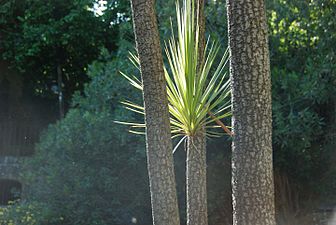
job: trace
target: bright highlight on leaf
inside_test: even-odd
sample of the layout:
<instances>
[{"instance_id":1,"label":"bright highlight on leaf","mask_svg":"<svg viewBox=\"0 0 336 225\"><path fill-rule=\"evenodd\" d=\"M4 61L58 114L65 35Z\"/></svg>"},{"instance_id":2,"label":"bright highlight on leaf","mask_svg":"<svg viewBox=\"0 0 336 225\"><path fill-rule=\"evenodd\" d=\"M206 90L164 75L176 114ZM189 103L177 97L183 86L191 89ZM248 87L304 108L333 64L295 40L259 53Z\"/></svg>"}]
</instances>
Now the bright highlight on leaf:
<instances>
[{"instance_id":1,"label":"bright highlight on leaf","mask_svg":"<svg viewBox=\"0 0 336 225\"><path fill-rule=\"evenodd\" d=\"M227 49L217 65L215 66L216 61L220 47L218 43L207 41L204 51L203 61L200 66L197 64L199 60L198 50L199 36L199 28L194 14L193 5L193 1L184 1L184 5L181 9L177 0L176 6L177 14L177 25L178 29L176 41L174 35L174 33L165 45L165 52L167 57L168 63L167 67L164 67L167 85L167 89L172 137L183 136L193 136L200 132L205 132L208 137L216 137L225 133L211 129L225 126L218 120L231 116L230 87L230 81L228 75L229 50ZM142 83L137 77L128 75L121 73L135 88L142 90ZM144 107L128 101L123 103L127 109L144 114ZM139 70L139 58L130 52L130 60ZM131 128L142 128L146 125L135 123L122 123L131 126ZM215 125L216 122L222 126ZM224 129L230 134L228 129Z\"/></svg>"}]
</instances>

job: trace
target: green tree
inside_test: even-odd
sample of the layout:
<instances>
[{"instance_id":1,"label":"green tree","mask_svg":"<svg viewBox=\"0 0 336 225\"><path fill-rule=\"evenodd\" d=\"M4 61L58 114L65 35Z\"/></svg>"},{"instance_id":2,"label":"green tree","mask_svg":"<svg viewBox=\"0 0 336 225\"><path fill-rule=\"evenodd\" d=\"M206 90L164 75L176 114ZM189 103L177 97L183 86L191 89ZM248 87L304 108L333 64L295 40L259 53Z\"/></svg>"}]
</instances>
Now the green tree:
<instances>
[{"instance_id":1,"label":"green tree","mask_svg":"<svg viewBox=\"0 0 336 225\"><path fill-rule=\"evenodd\" d=\"M326 166L321 160L328 150L321 150L319 146L328 144L333 125L334 105L333 97L335 93L334 83L336 78L335 65L332 61L335 56L335 51L332 47L336 41L332 25L335 18L332 13L336 6L332 1L324 1L322 6L322 1L306 2L294 1L289 4L281 2L269 6L269 24L271 32L270 40L272 55L271 53L273 96L273 114L274 134L273 141L275 145L275 166L282 172L306 184L310 183L313 174L318 180L321 176L319 171Z\"/></svg>"},{"instance_id":2,"label":"green tree","mask_svg":"<svg viewBox=\"0 0 336 225\"><path fill-rule=\"evenodd\" d=\"M2 12L0 22L0 33L2 40L0 45L1 51L1 58L7 60L24 75L27 89L34 94L45 96L53 96L53 91L60 91L60 89L64 89L64 95L68 103L74 91L82 89L84 82L89 81L86 75L87 65L97 58L103 46L111 51L116 50L116 43L118 36L118 27L123 18L123 14L126 10L126 4L120 1L108 1L105 6L107 9L104 14L98 15L94 10L96 1L92 0L56 1L39 1L29 0L25 1L9 0L1 3L0 8ZM54 88L58 85L58 90ZM56 81L61 78L59 82Z\"/></svg>"},{"instance_id":3,"label":"green tree","mask_svg":"<svg viewBox=\"0 0 336 225\"><path fill-rule=\"evenodd\" d=\"M278 210L284 210L298 219L297 213L293 209L298 204L301 211L316 207L323 202L334 202L335 190L334 184L336 167L332 162L335 156L334 151L336 145L332 143L335 138L335 103L334 99L336 73L334 60L335 56L335 49L331 47L335 45L335 11L336 3L332 1L315 1L311 2L297 1L286 2L282 1L272 1L268 6L268 13L270 32L271 62L272 74L273 116L273 131L274 160L276 171L282 176L288 178L290 185L297 193L297 202L290 205L288 209L284 209L283 204L277 204ZM285 220L284 224L288 224L283 215L279 215L277 220ZM277 199L282 199L281 193L277 193Z\"/></svg>"},{"instance_id":4,"label":"green tree","mask_svg":"<svg viewBox=\"0 0 336 225\"><path fill-rule=\"evenodd\" d=\"M53 224L72 225L95 224L99 225L118 224L131 224L133 217L137 219L138 224L147 224L151 222L150 211L150 198L148 190L148 181L146 173L145 146L143 139L137 136L131 135L121 126L114 124L114 120L132 119L132 115L119 106L118 102L122 99L123 93L128 93L134 99L142 99L137 93L133 94L116 69L118 62L106 53L105 56L90 66L88 70L91 81L84 89L84 96L76 95L73 101L76 108L71 109L63 120L54 125L50 126L42 136L34 156L26 161L23 170L22 179L27 187L26 202L41 205L44 209L41 214L36 214L39 225Z\"/></svg>"}]
</instances>

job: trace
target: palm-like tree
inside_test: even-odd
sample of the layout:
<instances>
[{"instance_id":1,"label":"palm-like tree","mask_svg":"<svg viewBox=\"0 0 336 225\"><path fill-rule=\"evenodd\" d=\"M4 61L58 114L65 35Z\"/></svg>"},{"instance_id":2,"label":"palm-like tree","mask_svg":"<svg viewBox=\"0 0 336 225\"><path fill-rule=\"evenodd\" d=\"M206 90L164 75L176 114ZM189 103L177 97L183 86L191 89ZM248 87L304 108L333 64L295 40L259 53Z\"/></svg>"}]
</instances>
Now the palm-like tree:
<instances>
[{"instance_id":1,"label":"palm-like tree","mask_svg":"<svg viewBox=\"0 0 336 225\"><path fill-rule=\"evenodd\" d=\"M215 64L220 47L217 43L208 40L204 49L199 50L199 29L198 22L195 18L194 5L194 0L185 0L181 9L177 0L176 4L177 16L177 40L173 35L168 41L165 48L168 64L165 68L165 76L167 84L167 91L172 137L182 137L181 141L187 138L187 224L194 225L200 224L204 225L207 224L207 205L206 182L206 149L205 136L212 137L216 137L224 133L214 129L220 125L231 135L230 131L219 120L231 115L230 92L230 82L227 75L227 65L229 57L229 53L227 49L217 65ZM143 107L128 101L122 103L129 109L139 113L143 113ZM142 90L142 86L141 81L134 76L122 75L129 80L132 85L138 89ZM134 128L132 132L138 132L135 128L142 128L145 124L133 123L125 123ZM131 54L130 59L137 68L139 64L137 56ZM200 51L204 55L199 55ZM214 121L218 124L214 126Z\"/></svg>"},{"instance_id":2,"label":"palm-like tree","mask_svg":"<svg viewBox=\"0 0 336 225\"><path fill-rule=\"evenodd\" d=\"M194 136L202 131L202 127L209 128L204 131L208 137L217 137L221 136L222 132L213 131L214 128L222 127L229 135L233 134L218 120L231 116L230 90L230 82L227 69L229 57L229 53L227 49L218 64L214 66L221 46L215 42L210 43L209 38L204 51L205 52L202 66L197 73L198 50L198 25L194 26L194 15L191 4L194 0L185 0L183 8L179 10L179 3L177 2L177 11L178 37L176 42L174 33L166 45L165 50L168 61L168 67L164 67L167 84L167 89L172 135L172 139L181 136L184 138ZM135 75L128 75L121 73L136 89L143 90L142 83ZM129 101L123 101L122 103L128 109L143 115L144 107ZM136 129L146 126L142 123L124 122L119 122L132 127L131 132L142 134L142 132ZM131 53L129 59L139 70L139 60L137 56ZM216 126L210 124L217 122Z\"/></svg>"}]
</instances>

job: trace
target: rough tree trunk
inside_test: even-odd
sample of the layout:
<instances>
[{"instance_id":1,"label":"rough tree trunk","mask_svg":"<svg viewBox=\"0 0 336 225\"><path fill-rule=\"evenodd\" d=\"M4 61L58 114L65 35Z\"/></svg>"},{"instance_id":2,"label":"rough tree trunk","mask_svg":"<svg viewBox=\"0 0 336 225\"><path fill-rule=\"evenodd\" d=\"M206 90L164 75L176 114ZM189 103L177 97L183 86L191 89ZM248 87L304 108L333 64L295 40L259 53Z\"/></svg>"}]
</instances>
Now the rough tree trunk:
<instances>
[{"instance_id":1,"label":"rough tree trunk","mask_svg":"<svg viewBox=\"0 0 336 225\"><path fill-rule=\"evenodd\" d=\"M206 139L204 134L200 133L199 135L188 137L187 144L187 166L186 173L187 179L186 181L187 185L186 189L187 195L187 225L204 225L208 224L207 215L207 199L206 176Z\"/></svg>"},{"instance_id":2,"label":"rough tree trunk","mask_svg":"<svg viewBox=\"0 0 336 225\"><path fill-rule=\"evenodd\" d=\"M203 59L204 50L206 42L205 39L205 24L204 5L204 0L194 0L195 2L194 11L195 9L195 14L196 18L194 18L198 21L199 31L199 47L198 52L199 56L198 61L198 66L199 64L201 67L201 63Z\"/></svg>"},{"instance_id":3,"label":"rough tree trunk","mask_svg":"<svg viewBox=\"0 0 336 225\"><path fill-rule=\"evenodd\" d=\"M232 149L232 178L233 200L233 225L275 225L274 194L273 173L272 156L272 137L271 92L270 71L265 6L263 0L227 0L227 4L229 33L229 43L231 54L231 58L230 71L232 83L232 93L233 115L232 121L234 134Z\"/></svg>"},{"instance_id":4,"label":"rough tree trunk","mask_svg":"<svg viewBox=\"0 0 336 225\"><path fill-rule=\"evenodd\" d=\"M186 189L187 211L187 225L208 225L207 206L207 193L206 170L206 137L204 132L200 132L200 133L192 137L188 137L187 151L186 170ZM204 0L194 0L195 19L198 23L199 29L199 38L198 59L197 70L202 67L204 50L205 46L205 28L204 5Z\"/></svg>"},{"instance_id":5,"label":"rough tree trunk","mask_svg":"<svg viewBox=\"0 0 336 225\"><path fill-rule=\"evenodd\" d=\"M180 225L179 219L174 171L170 127L166 86L164 75L162 55L159 39L159 35L157 27L157 22L154 7L156 3L152 0L131 0L137 49L140 61L140 68L142 77L145 112L147 158L151 197L153 224L160 225Z\"/></svg>"}]
</instances>

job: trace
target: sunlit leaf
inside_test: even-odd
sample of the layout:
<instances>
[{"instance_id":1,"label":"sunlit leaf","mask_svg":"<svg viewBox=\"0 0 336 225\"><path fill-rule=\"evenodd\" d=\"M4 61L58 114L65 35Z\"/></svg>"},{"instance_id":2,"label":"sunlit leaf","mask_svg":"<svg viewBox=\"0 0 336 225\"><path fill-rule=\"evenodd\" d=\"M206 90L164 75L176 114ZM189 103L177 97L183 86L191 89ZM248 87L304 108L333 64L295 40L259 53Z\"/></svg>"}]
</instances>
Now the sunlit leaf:
<instances>
[{"instance_id":1,"label":"sunlit leaf","mask_svg":"<svg viewBox=\"0 0 336 225\"><path fill-rule=\"evenodd\" d=\"M208 38L204 51L203 62L199 69L197 64L199 60L198 49L199 38L198 33L199 31L198 24L194 25L195 21L195 16L193 10L192 1L184 1L184 5L181 9L177 0L176 4L178 32L176 40L173 34L169 40L165 42L165 51L167 59L167 65L164 69L167 87L167 95L168 99L171 125L172 138L182 136L192 136L205 130L207 137L217 137L225 134L215 122L221 119L231 116L231 107L230 96L231 92L228 70L229 53L228 48L215 66L221 48L218 43L212 42ZM136 89L142 90L142 85L140 80L133 76L122 74ZM123 102L125 107L138 113L143 113L144 108L131 102ZM130 59L136 68L140 69L138 57L134 54L130 53ZM128 125L134 126L134 123ZM211 117L208 112L211 112Z\"/></svg>"}]
</instances>

